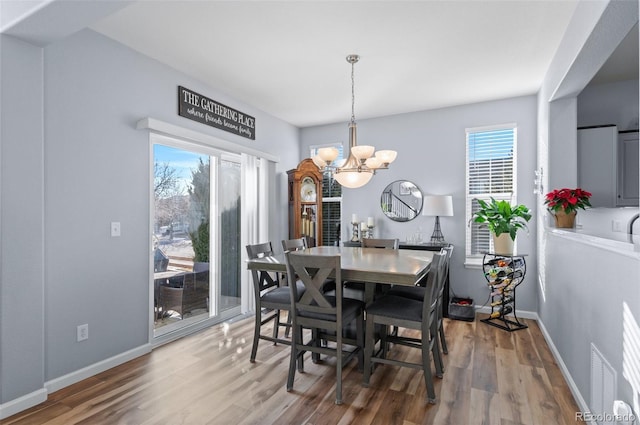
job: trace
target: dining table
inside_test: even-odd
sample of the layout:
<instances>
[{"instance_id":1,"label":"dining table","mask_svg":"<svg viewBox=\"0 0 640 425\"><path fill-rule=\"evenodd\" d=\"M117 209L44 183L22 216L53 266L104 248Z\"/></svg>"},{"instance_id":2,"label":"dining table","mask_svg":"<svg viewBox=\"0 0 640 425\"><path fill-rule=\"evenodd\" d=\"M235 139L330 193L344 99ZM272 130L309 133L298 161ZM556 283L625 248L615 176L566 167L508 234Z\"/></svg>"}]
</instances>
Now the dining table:
<instances>
[{"instance_id":1,"label":"dining table","mask_svg":"<svg viewBox=\"0 0 640 425\"><path fill-rule=\"evenodd\" d=\"M341 272L343 281L350 281L365 282L365 303L369 304L373 301L376 285L380 283L387 284L413 286L419 284L428 274L432 258L435 252L400 249L395 250L389 249L328 246L319 246L296 251L298 255L317 255L332 256L339 255L341 259ZM286 273L285 254L281 253L270 256L247 260L247 266L249 270L261 270L282 273Z\"/></svg>"}]
</instances>

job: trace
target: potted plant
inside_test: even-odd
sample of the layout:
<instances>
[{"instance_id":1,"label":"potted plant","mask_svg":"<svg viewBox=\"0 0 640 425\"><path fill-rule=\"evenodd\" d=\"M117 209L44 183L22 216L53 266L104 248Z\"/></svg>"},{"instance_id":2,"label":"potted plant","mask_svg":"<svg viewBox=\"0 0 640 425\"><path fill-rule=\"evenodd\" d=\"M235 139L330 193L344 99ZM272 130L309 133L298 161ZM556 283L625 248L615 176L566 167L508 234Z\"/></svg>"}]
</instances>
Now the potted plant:
<instances>
[{"instance_id":1,"label":"potted plant","mask_svg":"<svg viewBox=\"0 0 640 425\"><path fill-rule=\"evenodd\" d=\"M564 188L554 190L546 194L544 202L547 206L548 211L552 213L557 227L560 228L574 228L575 218L578 209L585 209L591 206L589 199L592 194L579 188L573 189Z\"/></svg>"},{"instance_id":2,"label":"potted plant","mask_svg":"<svg viewBox=\"0 0 640 425\"><path fill-rule=\"evenodd\" d=\"M509 255L513 255L513 246L517 231L521 229L528 229L527 223L531 218L530 209L523 205L512 206L508 201L504 200L497 201L492 197L490 203L480 199L477 199L480 209L473 214L473 222L484 224L488 227L494 239L494 249L495 253Z\"/></svg>"}]
</instances>

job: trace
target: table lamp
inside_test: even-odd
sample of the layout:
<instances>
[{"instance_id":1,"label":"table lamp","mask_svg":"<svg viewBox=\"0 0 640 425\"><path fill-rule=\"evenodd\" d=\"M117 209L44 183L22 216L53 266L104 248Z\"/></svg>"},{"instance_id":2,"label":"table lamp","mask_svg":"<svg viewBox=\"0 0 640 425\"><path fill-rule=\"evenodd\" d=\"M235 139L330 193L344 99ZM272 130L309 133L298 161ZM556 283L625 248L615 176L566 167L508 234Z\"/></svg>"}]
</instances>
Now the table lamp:
<instances>
[{"instance_id":1,"label":"table lamp","mask_svg":"<svg viewBox=\"0 0 640 425\"><path fill-rule=\"evenodd\" d=\"M435 223L433 233L429 242L433 243L444 244L445 242L444 237L441 230L439 218L441 216L454 216L453 211L452 196L448 195L425 195L424 200L422 214L424 216L435 216Z\"/></svg>"}]
</instances>

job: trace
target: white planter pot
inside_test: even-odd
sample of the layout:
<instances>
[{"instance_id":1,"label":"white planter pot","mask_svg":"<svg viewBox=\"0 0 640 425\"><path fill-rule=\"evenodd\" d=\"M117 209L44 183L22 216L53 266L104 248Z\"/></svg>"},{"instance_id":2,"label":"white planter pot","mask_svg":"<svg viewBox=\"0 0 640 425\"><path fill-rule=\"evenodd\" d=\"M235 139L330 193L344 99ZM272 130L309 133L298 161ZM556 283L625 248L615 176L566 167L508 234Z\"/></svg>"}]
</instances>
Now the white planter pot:
<instances>
[{"instance_id":1,"label":"white planter pot","mask_svg":"<svg viewBox=\"0 0 640 425\"><path fill-rule=\"evenodd\" d=\"M509 255L513 255L514 247L514 242L510 237L509 233L503 233L497 237L495 234L492 234L494 243L494 250L496 254Z\"/></svg>"}]
</instances>

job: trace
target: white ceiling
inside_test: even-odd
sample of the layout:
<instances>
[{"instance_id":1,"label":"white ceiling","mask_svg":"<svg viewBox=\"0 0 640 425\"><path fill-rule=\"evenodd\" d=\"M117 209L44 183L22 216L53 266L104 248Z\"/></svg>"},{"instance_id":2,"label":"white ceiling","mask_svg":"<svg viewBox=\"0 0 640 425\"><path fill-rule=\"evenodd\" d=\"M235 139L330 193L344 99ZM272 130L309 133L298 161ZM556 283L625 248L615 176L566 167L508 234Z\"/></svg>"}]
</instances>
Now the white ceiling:
<instances>
[{"instance_id":1,"label":"white ceiling","mask_svg":"<svg viewBox=\"0 0 640 425\"><path fill-rule=\"evenodd\" d=\"M360 54L362 60L355 66L356 118L368 118L536 93L575 8L576 0L554 1L526 0L498 1L477 0L467 1L237 1L141 1L124 8L91 27L97 31L200 80L226 94L300 127L345 121L351 116L350 66L344 58L350 53Z\"/></svg>"}]
</instances>

